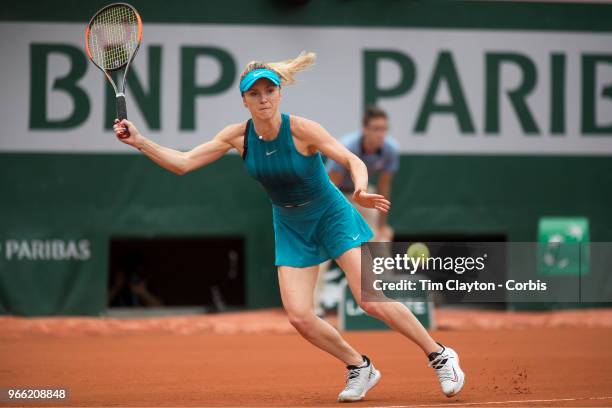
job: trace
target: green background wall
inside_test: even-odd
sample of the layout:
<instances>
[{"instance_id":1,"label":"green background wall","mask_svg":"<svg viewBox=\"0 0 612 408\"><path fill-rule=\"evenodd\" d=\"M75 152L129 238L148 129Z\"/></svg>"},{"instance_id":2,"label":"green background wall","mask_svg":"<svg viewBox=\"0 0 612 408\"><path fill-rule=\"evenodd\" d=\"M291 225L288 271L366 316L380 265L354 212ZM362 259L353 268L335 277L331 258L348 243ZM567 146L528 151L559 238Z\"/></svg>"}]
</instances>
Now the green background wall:
<instances>
[{"instance_id":1,"label":"green background wall","mask_svg":"<svg viewBox=\"0 0 612 408\"><path fill-rule=\"evenodd\" d=\"M248 177L238 156L227 156L209 167L184 176L177 176L159 168L144 157L135 155L88 155L2 154L0 160L2 239L12 236L63 236L72 231L83 234L92 239L92 260L85 269L73 272L88 277L80 290L88 291L90 303L83 309L82 299L66 296L72 287L59 287L51 297L48 292L54 271L46 262L35 265L28 271L20 271L20 280L14 280L10 261L0 261L0 298L6 301L0 305L2 313L42 313L50 307L62 313L96 314L105 307L109 241L112 236L129 235L148 237L158 235L242 235L246 238L247 304L253 308L280 305L274 264L274 242L269 201L258 184ZM446 156L403 156L393 187L393 210L389 220L399 234L438 233L504 233L512 241L535 241L538 217L549 215L584 215L591 220L591 241L612 241L612 221L610 215L612 204L612 160L606 157L580 157ZM19 300L32 293L20 291L20 281L37 281L41 290L36 308Z\"/></svg>"}]
</instances>

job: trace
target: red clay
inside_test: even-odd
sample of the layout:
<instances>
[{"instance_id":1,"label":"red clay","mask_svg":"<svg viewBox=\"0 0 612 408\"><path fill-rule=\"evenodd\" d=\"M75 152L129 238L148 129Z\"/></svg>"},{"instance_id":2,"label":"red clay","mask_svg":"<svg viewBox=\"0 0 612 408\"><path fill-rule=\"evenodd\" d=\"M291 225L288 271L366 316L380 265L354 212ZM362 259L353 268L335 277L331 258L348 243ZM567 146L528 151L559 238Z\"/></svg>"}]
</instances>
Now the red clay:
<instances>
[{"instance_id":1,"label":"red clay","mask_svg":"<svg viewBox=\"0 0 612 408\"><path fill-rule=\"evenodd\" d=\"M334 399L344 384L344 366L293 333L190 334L184 335L161 332L146 332L61 336L22 332L16 336L0 336L0 387L66 386L71 390L70 406L338 406ZM434 338L453 346L460 354L467 379L464 391L457 397L449 399L441 394L434 374L417 348L399 335L391 332L346 333L346 338L360 351L369 355L383 374L380 384L368 394L366 400L350 406L407 406L437 404L455 406L467 403L474 406L612 406L612 328L574 328L513 329L493 330L434 331ZM512 401L504 404L474 404L494 401Z\"/></svg>"}]
</instances>

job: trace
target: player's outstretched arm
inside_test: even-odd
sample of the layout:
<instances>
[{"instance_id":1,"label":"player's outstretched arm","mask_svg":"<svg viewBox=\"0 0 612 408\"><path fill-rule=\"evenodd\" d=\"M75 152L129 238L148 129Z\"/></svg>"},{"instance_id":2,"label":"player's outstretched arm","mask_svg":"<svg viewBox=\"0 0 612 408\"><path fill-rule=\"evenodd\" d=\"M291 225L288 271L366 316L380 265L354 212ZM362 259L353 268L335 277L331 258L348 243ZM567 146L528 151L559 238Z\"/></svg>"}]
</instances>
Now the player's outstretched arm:
<instances>
[{"instance_id":1,"label":"player's outstretched arm","mask_svg":"<svg viewBox=\"0 0 612 408\"><path fill-rule=\"evenodd\" d=\"M123 120L120 122L116 121L113 128L119 140L138 149L158 165L178 175L182 175L216 161L231 149L239 145L236 139L242 135L242 125L238 124L229 126L225 128L220 132L210 141L202 144L187 152L183 152L162 146L143 136L135 126L129 120ZM124 137L126 128L129 133L129 137Z\"/></svg>"}]
</instances>

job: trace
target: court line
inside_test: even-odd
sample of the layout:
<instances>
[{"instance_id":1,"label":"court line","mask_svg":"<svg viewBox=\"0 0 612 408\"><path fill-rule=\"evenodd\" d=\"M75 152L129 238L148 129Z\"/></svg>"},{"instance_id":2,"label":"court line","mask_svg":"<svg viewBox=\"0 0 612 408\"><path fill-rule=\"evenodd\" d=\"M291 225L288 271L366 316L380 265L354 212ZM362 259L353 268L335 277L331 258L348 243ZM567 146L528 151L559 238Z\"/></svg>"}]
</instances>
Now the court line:
<instances>
[{"instance_id":1,"label":"court line","mask_svg":"<svg viewBox=\"0 0 612 408\"><path fill-rule=\"evenodd\" d=\"M423 407L438 407L461 406L489 405L502 404L532 403L543 402L555 402L589 400L601 400L612 399L612 396L606 396L602 397L592 397L570 398L546 399L520 400L497 401L479 402L468 402L462 403L458 402L454 403L427 404L407 405L382 406L378 407L371 407L374 408L400 408Z\"/></svg>"}]
</instances>

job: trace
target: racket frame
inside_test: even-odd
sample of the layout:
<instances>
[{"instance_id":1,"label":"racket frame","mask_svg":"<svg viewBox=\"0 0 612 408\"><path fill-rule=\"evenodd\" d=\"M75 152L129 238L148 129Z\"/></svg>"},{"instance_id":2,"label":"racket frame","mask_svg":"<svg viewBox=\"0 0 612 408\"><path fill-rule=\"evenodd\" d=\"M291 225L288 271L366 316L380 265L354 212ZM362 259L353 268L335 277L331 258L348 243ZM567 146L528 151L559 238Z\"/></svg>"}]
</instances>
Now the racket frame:
<instances>
[{"instance_id":1,"label":"racket frame","mask_svg":"<svg viewBox=\"0 0 612 408\"><path fill-rule=\"evenodd\" d=\"M102 71L114 89L116 98L116 106L117 118L120 120L127 119L127 113L125 97L125 88L128 70L140 47L142 39L143 24L140 15L132 5L122 2L117 2L105 6L96 12L89 22L85 32L85 46L88 57L95 66ZM129 59L123 64L115 68L110 69L106 69L97 64L92 55L89 45L89 40L92 24L96 18L104 11L114 6L125 6L131 9L134 13L137 19L138 25L138 42ZM125 67L121 81L119 82L120 75L119 74L117 83L113 80L111 73L121 70Z\"/></svg>"}]
</instances>

